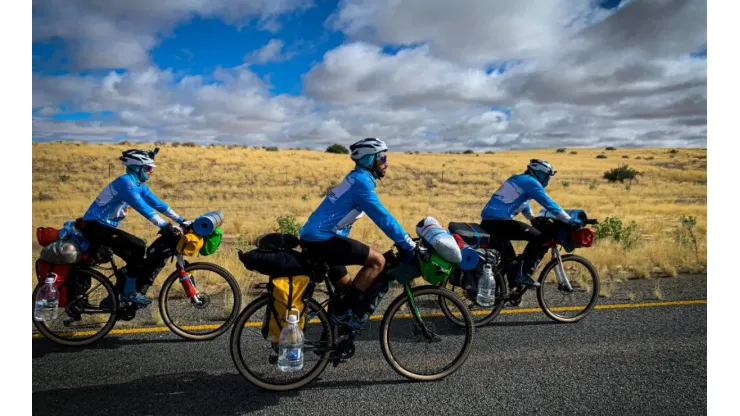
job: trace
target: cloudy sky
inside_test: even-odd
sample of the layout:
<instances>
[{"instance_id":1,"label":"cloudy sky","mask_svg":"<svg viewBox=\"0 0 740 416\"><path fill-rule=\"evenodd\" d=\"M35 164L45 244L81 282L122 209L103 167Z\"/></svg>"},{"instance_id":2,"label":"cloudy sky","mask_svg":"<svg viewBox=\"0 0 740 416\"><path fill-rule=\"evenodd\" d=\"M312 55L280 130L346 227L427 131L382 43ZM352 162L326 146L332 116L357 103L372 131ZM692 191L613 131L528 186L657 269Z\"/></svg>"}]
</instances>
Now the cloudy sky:
<instances>
[{"instance_id":1,"label":"cloudy sky","mask_svg":"<svg viewBox=\"0 0 740 416\"><path fill-rule=\"evenodd\" d=\"M33 5L33 140L142 141L183 141L322 148L337 142L346 145L370 135L385 139L394 150L482 150L593 146L707 146L707 49L706 0L347 0L136 0L101 2L93 0L34 0Z\"/></svg>"}]
</instances>

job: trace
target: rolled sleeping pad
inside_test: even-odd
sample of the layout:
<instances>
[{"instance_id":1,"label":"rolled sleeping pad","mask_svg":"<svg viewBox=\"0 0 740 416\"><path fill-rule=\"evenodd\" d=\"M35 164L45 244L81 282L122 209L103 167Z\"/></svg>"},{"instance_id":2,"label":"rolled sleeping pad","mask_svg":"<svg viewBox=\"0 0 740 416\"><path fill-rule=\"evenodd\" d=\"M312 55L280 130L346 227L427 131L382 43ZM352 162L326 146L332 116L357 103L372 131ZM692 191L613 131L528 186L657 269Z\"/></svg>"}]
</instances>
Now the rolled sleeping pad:
<instances>
[{"instance_id":1,"label":"rolled sleeping pad","mask_svg":"<svg viewBox=\"0 0 740 416\"><path fill-rule=\"evenodd\" d=\"M466 271L474 269L477 265L480 260L480 257L476 250L469 246L465 246L461 251L462 260L459 262L458 267L462 270Z\"/></svg>"},{"instance_id":2,"label":"rolled sleeping pad","mask_svg":"<svg viewBox=\"0 0 740 416\"><path fill-rule=\"evenodd\" d=\"M224 220L224 216L222 212L218 211L211 211L213 212L208 212L195 219L193 223L193 231L200 236L205 237L211 234L216 228L221 226Z\"/></svg>"},{"instance_id":3,"label":"rolled sleeping pad","mask_svg":"<svg viewBox=\"0 0 740 416\"><path fill-rule=\"evenodd\" d=\"M584 210L578 209L567 209L569 210L564 210L568 215L572 217L576 217L582 221L585 224L588 218ZM544 208L539 212L538 216L548 218L556 218L555 214L551 213L551 212Z\"/></svg>"},{"instance_id":4,"label":"rolled sleeping pad","mask_svg":"<svg viewBox=\"0 0 740 416\"><path fill-rule=\"evenodd\" d=\"M432 217L427 217L419 222L416 229L417 235L429 243L440 256L449 262L457 264L462 260L460 249L456 240L446 229L442 228L437 220Z\"/></svg>"}]
</instances>

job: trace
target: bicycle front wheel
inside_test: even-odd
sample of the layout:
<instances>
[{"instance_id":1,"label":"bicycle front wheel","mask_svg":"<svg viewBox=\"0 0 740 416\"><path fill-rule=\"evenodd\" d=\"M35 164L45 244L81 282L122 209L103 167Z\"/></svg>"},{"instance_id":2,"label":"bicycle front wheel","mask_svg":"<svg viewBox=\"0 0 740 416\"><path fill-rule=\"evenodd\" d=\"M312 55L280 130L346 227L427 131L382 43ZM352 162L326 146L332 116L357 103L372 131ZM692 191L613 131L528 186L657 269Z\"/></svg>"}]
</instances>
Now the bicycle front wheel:
<instances>
[{"instance_id":1,"label":"bicycle front wheel","mask_svg":"<svg viewBox=\"0 0 740 416\"><path fill-rule=\"evenodd\" d=\"M283 372L277 367L278 351L278 344L265 339L264 329L270 298L266 293L253 301L239 314L231 333L230 352L233 361L240 374L253 385L267 390L282 391L297 389L309 383L323 372L328 364L333 343L333 334L329 319L325 312L313 298L309 300L305 314L303 357L303 369L293 372Z\"/></svg>"},{"instance_id":2,"label":"bicycle front wheel","mask_svg":"<svg viewBox=\"0 0 740 416\"><path fill-rule=\"evenodd\" d=\"M211 263L191 263L185 269L190 275L193 283L198 293L199 303L194 302L186 296L184 289L179 282L179 275L177 271L173 272L166 280L162 287L159 297L160 314L166 326L174 333L186 339L193 340L209 340L214 339L227 331L238 315L241 305L241 291L235 279L226 269Z\"/></svg>"},{"instance_id":3,"label":"bicycle front wheel","mask_svg":"<svg viewBox=\"0 0 740 416\"><path fill-rule=\"evenodd\" d=\"M469 310L456 294L440 287L427 285L413 288L405 286L405 293L394 299L385 312L380 329L381 348L386 360L396 372L410 379L420 381L432 381L441 379L455 372L466 360L470 352L473 335L473 321ZM441 310L440 301L445 302L451 314L465 323L461 326L446 318L446 313Z\"/></svg>"},{"instance_id":4,"label":"bicycle front wheel","mask_svg":"<svg viewBox=\"0 0 740 416\"><path fill-rule=\"evenodd\" d=\"M537 288L537 297L540 307L548 317L558 322L571 323L579 321L589 314L597 302L600 286L597 272L593 264L583 257L576 255L562 255L562 261L565 274L573 290L568 290L560 285L556 273L557 259L551 260L544 268L539 278L540 287Z\"/></svg>"},{"instance_id":5,"label":"bicycle front wheel","mask_svg":"<svg viewBox=\"0 0 740 416\"><path fill-rule=\"evenodd\" d=\"M34 326L43 336L57 344L67 346L81 346L88 345L102 338L110 332L116 323L118 303L114 288L107 278L100 273L84 269L77 269L68 276L66 284L70 285L68 291L75 285L73 292L77 295L69 299L64 307L59 307L57 316L52 321L33 321ZM34 301L38 291L43 286L43 282L35 288L32 295Z\"/></svg>"}]
</instances>

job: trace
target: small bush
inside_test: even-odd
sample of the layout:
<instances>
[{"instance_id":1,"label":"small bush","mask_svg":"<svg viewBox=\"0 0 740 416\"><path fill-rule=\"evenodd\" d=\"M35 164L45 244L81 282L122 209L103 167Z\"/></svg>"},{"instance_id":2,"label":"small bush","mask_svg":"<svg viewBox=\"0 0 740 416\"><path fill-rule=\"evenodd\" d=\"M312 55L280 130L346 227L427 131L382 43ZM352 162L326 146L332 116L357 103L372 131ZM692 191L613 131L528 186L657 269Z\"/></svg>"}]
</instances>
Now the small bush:
<instances>
[{"instance_id":1,"label":"small bush","mask_svg":"<svg viewBox=\"0 0 740 416\"><path fill-rule=\"evenodd\" d=\"M181 145L184 147L197 147L197 144L193 142L186 142Z\"/></svg>"},{"instance_id":2,"label":"small bush","mask_svg":"<svg viewBox=\"0 0 740 416\"><path fill-rule=\"evenodd\" d=\"M308 201L309 197L308 196L304 194L305 195L302 195L301 199L304 201Z\"/></svg>"},{"instance_id":3,"label":"small bush","mask_svg":"<svg viewBox=\"0 0 740 416\"><path fill-rule=\"evenodd\" d=\"M464 152L461 153L466 154L471 154L476 153L472 150L468 149L469 150L465 150Z\"/></svg>"},{"instance_id":4,"label":"small bush","mask_svg":"<svg viewBox=\"0 0 740 416\"><path fill-rule=\"evenodd\" d=\"M563 187L568 188L569 186L569 182L565 181L562 181L561 183Z\"/></svg>"},{"instance_id":5,"label":"small bush","mask_svg":"<svg viewBox=\"0 0 740 416\"><path fill-rule=\"evenodd\" d=\"M572 155L576 155L579 153L576 151L571 151L570 154Z\"/></svg>"},{"instance_id":6,"label":"small bush","mask_svg":"<svg viewBox=\"0 0 740 416\"><path fill-rule=\"evenodd\" d=\"M613 147L609 146L611 147L606 147L605 150L609 151L613 151L618 150L614 147Z\"/></svg>"},{"instance_id":7,"label":"small bush","mask_svg":"<svg viewBox=\"0 0 740 416\"><path fill-rule=\"evenodd\" d=\"M628 167L628 165L620 165L619 167L611 169L603 174L603 178L608 180L610 183L619 181L620 183L624 183L625 180L629 180L629 184L630 183L637 178L635 177L640 174L639 172L634 169Z\"/></svg>"},{"instance_id":8,"label":"small bush","mask_svg":"<svg viewBox=\"0 0 740 416\"><path fill-rule=\"evenodd\" d=\"M61 174L63 175L59 175L60 182L64 183L68 181L70 178L70 176L65 174Z\"/></svg>"},{"instance_id":9,"label":"small bush","mask_svg":"<svg viewBox=\"0 0 740 416\"><path fill-rule=\"evenodd\" d=\"M600 154L596 156L596 159L607 159L607 156L604 154Z\"/></svg>"},{"instance_id":10,"label":"small bush","mask_svg":"<svg viewBox=\"0 0 740 416\"><path fill-rule=\"evenodd\" d=\"M327 147L326 151L327 153L344 154L348 154L350 153L348 149L344 146L340 144L332 144L331 146Z\"/></svg>"},{"instance_id":11,"label":"small bush","mask_svg":"<svg viewBox=\"0 0 740 416\"><path fill-rule=\"evenodd\" d=\"M37 198L39 202L40 201L50 201L55 199L53 195L42 191L40 191Z\"/></svg>"},{"instance_id":12,"label":"small bush","mask_svg":"<svg viewBox=\"0 0 740 416\"><path fill-rule=\"evenodd\" d=\"M296 218L291 215L286 216L280 216L276 218L278 226L275 231L280 233L287 234L291 234L295 236L299 236L299 229L301 228L301 224L297 223Z\"/></svg>"},{"instance_id":13,"label":"small bush","mask_svg":"<svg viewBox=\"0 0 740 416\"><path fill-rule=\"evenodd\" d=\"M162 146L167 144L167 142L159 140L160 141L155 141L154 144L156 146Z\"/></svg>"},{"instance_id":14,"label":"small bush","mask_svg":"<svg viewBox=\"0 0 740 416\"><path fill-rule=\"evenodd\" d=\"M275 152L279 151L279 148L276 146L269 146L271 147L266 147L265 150L271 152Z\"/></svg>"},{"instance_id":15,"label":"small bush","mask_svg":"<svg viewBox=\"0 0 740 416\"><path fill-rule=\"evenodd\" d=\"M672 149L667 152L670 154L677 154L679 151L676 149Z\"/></svg>"},{"instance_id":16,"label":"small bush","mask_svg":"<svg viewBox=\"0 0 740 416\"><path fill-rule=\"evenodd\" d=\"M625 159L629 159L630 158L629 155L623 155L622 158Z\"/></svg>"},{"instance_id":17,"label":"small bush","mask_svg":"<svg viewBox=\"0 0 740 416\"><path fill-rule=\"evenodd\" d=\"M566 148L558 148L557 150L556 148L556 153L564 153L566 152Z\"/></svg>"},{"instance_id":18,"label":"small bush","mask_svg":"<svg viewBox=\"0 0 740 416\"><path fill-rule=\"evenodd\" d=\"M650 157L646 157L645 160L654 160L654 157L652 156L648 156Z\"/></svg>"},{"instance_id":19,"label":"small bush","mask_svg":"<svg viewBox=\"0 0 740 416\"><path fill-rule=\"evenodd\" d=\"M255 246L251 244L245 236L241 234L238 234L235 239L234 244L237 249L242 251L245 252L249 251L255 248Z\"/></svg>"},{"instance_id":20,"label":"small bush","mask_svg":"<svg viewBox=\"0 0 740 416\"><path fill-rule=\"evenodd\" d=\"M632 220L629 225L625 227L623 225L622 220L616 217L607 217L603 222L593 225L596 231L595 236L595 240L611 239L621 244L626 249L631 249L639 240L639 236L637 232L637 224Z\"/></svg>"},{"instance_id":21,"label":"small bush","mask_svg":"<svg viewBox=\"0 0 740 416\"><path fill-rule=\"evenodd\" d=\"M699 257L697 240L694 233L694 229L696 225L696 217L692 216L686 217L681 215L679 228L675 232L674 236L676 242L687 247L692 247L698 260Z\"/></svg>"},{"instance_id":22,"label":"small bush","mask_svg":"<svg viewBox=\"0 0 740 416\"><path fill-rule=\"evenodd\" d=\"M639 160L643 159L642 158L641 156L638 156L634 159Z\"/></svg>"},{"instance_id":23,"label":"small bush","mask_svg":"<svg viewBox=\"0 0 740 416\"><path fill-rule=\"evenodd\" d=\"M485 154L493 154L496 152L492 151L486 151Z\"/></svg>"},{"instance_id":24,"label":"small bush","mask_svg":"<svg viewBox=\"0 0 740 416\"><path fill-rule=\"evenodd\" d=\"M593 182L589 184L589 189L592 190L596 190L598 187L598 183L594 182Z\"/></svg>"}]
</instances>

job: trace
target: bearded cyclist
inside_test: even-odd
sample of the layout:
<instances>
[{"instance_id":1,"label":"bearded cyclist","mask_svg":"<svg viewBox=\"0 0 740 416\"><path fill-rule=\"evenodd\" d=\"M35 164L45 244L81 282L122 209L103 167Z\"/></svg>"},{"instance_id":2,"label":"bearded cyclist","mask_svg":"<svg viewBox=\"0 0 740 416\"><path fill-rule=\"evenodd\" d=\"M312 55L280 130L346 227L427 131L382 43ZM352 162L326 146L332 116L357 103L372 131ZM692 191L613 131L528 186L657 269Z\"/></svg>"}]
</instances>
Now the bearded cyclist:
<instances>
[{"instance_id":1,"label":"bearded cyclist","mask_svg":"<svg viewBox=\"0 0 740 416\"><path fill-rule=\"evenodd\" d=\"M142 305L152 304L152 299L139 292L146 283L146 277L142 271L146 246L144 240L117 228L132 207L149 221L162 230L164 235L178 236L182 234L182 229L164 220L155 210L160 212L181 225L190 223L176 213L153 193L145 183L150 177L155 167L154 158L159 149L155 148L154 152L135 149L124 151L119 159L126 168L126 173L118 177L102 190L82 218L82 233L93 244L97 246L103 245L108 247L126 262L127 276L124 283L117 281L116 285L122 292L122 300Z\"/></svg>"},{"instance_id":2,"label":"bearded cyclist","mask_svg":"<svg viewBox=\"0 0 740 416\"><path fill-rule=\"evenodd\" d=\"M364 299L363 295L371 286L384 267L385 261L383 254L361 242L348 237L354 222L367 213L370 218L399 248L409 252L421 250L382 204L375 191L376 180L385 176L388 165L386 153L388 149L384 142L376 138L367 138L350 145L351 157L356 167L326 197L300 230L301 247L315 260L330 264L329 279L341 289L347 289L346 294L334 307L334 313L331 319L337 324L357 329L361 328L370 311L372 299ZM346 269L346 265L359 265L363 266L353 280ZM374 298L373 294L368 294L368 298Z\"/></svg>"},{"instance_id":3,"label":"bearded cyclist","mask_svg":"<svg viewBox=\"0 0 740 416\"><path fill-rule=\"evenodd\" d=\"M540 159L531 159L525 172L509 177L494 194L481 212L482 221L481 226L491 235L491 239L499 245L510 281L515 285L525 285L533 288L541 285L530 277L549 248L545 244L548 237L539 230L528 224L512 219L521 212L530 222L535 218L528 202L533 199L555 216L556 220L576 226L582 225L577 217L571 217L544 192L550 179L556 172L548 162ZM515 252L510 240L523 240L529 242L524 250L521 263L515 264Z\"/></svg>"}]
</instances>

